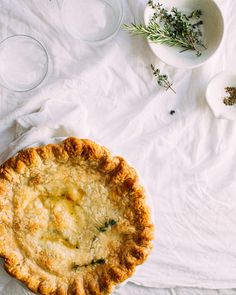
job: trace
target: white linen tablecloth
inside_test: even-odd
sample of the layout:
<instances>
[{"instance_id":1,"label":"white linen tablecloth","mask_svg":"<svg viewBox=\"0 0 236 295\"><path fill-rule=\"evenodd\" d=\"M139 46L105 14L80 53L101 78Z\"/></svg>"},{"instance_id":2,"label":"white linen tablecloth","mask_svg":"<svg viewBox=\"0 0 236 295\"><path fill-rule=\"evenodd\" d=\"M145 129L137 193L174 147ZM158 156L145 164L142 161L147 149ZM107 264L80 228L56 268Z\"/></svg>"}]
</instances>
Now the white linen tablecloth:
<instances>
[{"instance_id":1,"label":"white linen tablecloth","mask_svg":"<svg viewBox=\"0 0 236 295\"><path fill-rule=\"evenodd\" d=\"M235 163L236 127L234 122L215 119L206 103L204 94L207 83L212 76L222 70L234 70L236 63L235 55L236 45L236 2L232 0L218 0L226 18L226 35L223 46L210 62L203 67L193 70L178 70L163 64L153 55L144 39L131 37L122 31L111 42L99 47L89 45L73 39L63 29L60 17L60 1L0 0L0 35L1 39L13 34L29 34L42 41L50 53L50 73L41 87L27 93L13 93L0 88L0 145L1 159L23 147L52 136L75 135L92 139L110 148L112 152L123 156L138 169L141 179L153 201L156 230L155 247L148 261L140 267L130 282L150 288L135 287L130 283L119 290L116 294L178 294L235 294L236 282L236 175ZM177 94L164 91L157 86L150 70L150 63L158 65L173 80ZM145 0L124 0L125 22L141 19ZM21 287L0 270L0 295L25 294ZM178 287L191 287L215 289L232 288L224 291L184 289ZM175 114L171 116L170 110L175 110Z\"/></svg>"}]
</instances>

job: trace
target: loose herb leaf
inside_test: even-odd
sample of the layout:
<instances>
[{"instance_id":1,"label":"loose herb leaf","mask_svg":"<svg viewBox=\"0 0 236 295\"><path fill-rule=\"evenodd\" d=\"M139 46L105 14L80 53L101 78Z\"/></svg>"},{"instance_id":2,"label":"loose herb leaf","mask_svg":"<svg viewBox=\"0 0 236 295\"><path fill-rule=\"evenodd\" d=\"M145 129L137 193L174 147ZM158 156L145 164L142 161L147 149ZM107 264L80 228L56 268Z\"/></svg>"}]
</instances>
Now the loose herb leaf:
<instances>
[{"instance_id":1,"label":"loose herb leaf","mask_svg":"<svg viewBox=\"0 0 236 295\"><path fill-rule=\"evenodd\" d=\"M176 93L174 89L172 87L173 84L170 83L168 79L168 77L165 73L163 76L160 72L160 69L157 68L157 70L151 63L151 69L153 70L153 74L157 79L157 84L162 87L163 87L167 90L171 89L174 93Z\"/></svg>"},{"instance_id":2,"label":"loose herb leaf","mask_svg":"<svg viewBox=\"0 0 236 295\"><path fill-rule=\"evenodd\" d=\"M92 266L101 265L105 264L106 262L107 261L103 258L102 258L95 260L94 258L90 263L82 265L79 265L75 263L73 263L72 268L72 270L77 271L79 268Z\"/></svg>"},{"instance_id":3,"label":"loose herb leaf","mask_svg":"<svg viewBox=\"0 0 236 295\"><path fill-rule=\"evenodd\" d=\"M202 15L202 11L200 10L196 10L192 12L188 17L189 19L193 19L193 18L197 19L201 17Z\"/></svg>"},{"instance_id":4,"label":"loose herb leaf","mask_svg":"<svg viewBox=\"0 0 236 295\"><path fill-rule=\"evenodd\" d=\"M92 260L91 265L98 265L96 264L100 265L105 264L106 260L105 262L105 259L102 258L97 260Z\"/></svg>"},{"instance_id":5,"label":"loose herb leaf","mask_svg":"<svg viewBox=\"0 0 236 295\"><path fill-rule=\"evenodd\" d=\"M161 3L155 3L151 0L149 0L148 4L153 10L153 14L150 20L148 25L138 24L134 22L129 25L124 24L123 28L133 35L142 35L146 36L149 40L155 43L164 44L171 46L177 46L183 48L182 52L189 50L195 51L197 56L201 56L202 50L206 48L202 40L202 35L201 26L204 22L201 20L199 20L202 14L201 10L195 10L188 16L174 7L169 11L162 7Z\"/></svg>"},{"instance_id":6,"label":"loose herb leaf","mask_svg":"<svg viewBox=\"0 0 236 295\"><path fill-rule=\"evenodd\" d=\"M106 232L108 229L117 224L117 221L113 220L115 219L111 219L107 221L106 221L103 226L102 226L98 228L99 232Z\"/></svg>"}]
</instances>

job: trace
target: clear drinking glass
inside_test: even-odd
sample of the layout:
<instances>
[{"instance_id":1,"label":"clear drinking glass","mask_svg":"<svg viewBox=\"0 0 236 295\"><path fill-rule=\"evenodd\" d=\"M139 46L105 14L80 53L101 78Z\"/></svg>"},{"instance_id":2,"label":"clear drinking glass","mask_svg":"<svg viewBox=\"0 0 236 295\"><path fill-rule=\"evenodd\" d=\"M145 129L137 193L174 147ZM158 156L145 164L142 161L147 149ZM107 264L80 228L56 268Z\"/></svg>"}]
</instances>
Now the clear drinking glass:
<instances>
[{"instance_id":1,"label":"clear drinking glass","mask_svg":"<svg viewBox=\"0 0 236 295\"><path fill-rule=\"evenodd\" d=\"M46 50L42 44L37 40L31 36L23 35L14 35L7 38L0 42L0 82L1 86L13 91L20 92L31 90L38 86L42 82L46 76L48 71L48 55Z\"/></svg>"},{"instance_id":2,"label":"clear drinking glass","mask_svg":"<svg viewBox=\"0 0 236 295\"><path fill-rule=\"evenodd\" d=\"M63 24L65 28L74 38L82 40L88 42L88 43L99 44L109 40L116 35L120 28L122 22L123 16L123 11L122 0L64 0L62 6L61 13Z\"/></svg>"}]
</instances>

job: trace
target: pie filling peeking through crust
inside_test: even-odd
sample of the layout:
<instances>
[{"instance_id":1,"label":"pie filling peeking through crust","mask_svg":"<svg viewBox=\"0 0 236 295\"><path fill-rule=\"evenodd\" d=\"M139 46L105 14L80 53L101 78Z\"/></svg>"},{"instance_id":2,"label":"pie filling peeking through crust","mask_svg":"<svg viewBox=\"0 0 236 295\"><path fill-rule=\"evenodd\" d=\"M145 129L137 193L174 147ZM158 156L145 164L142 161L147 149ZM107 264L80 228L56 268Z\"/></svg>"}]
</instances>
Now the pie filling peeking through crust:
<instances>
[{"instance_id":1,"label":"pie filling peeking through crust","mask_svg":"<svg viewBox=\"0 0 236 295\"><path fill-rule=\"evenodd\" d=\"M24 283L33 291L42 294L69 294L73 295L110 294L114 285L120 283L132 275L136 266L144 262L152 248L153 227L146 203L144 190L139 184L135 170L128 165L125 160L119 157L112 157L108 150L90 141L73 138L69 138L59 144L50 145L24 150L1 166L0 171L0 256L5 259L5 269L12 275Z\"/></svg>"}]
</instances>

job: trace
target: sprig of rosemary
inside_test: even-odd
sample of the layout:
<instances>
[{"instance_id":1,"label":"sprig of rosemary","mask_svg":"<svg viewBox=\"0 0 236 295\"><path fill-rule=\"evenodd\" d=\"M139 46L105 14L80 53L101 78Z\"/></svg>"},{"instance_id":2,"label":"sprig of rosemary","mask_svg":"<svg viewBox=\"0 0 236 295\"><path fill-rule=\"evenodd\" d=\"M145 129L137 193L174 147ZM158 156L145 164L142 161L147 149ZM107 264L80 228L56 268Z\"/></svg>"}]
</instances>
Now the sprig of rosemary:
<instances>
[{"instance_id":1,"label":"sprig of rosemary","mask_svg":"<svg viewBox=\"0 0 236 295\"><path fill-rule=\"evenodd\" d=\"M201 56L203 48L207 49L202 40L202 36L201 25L204 23L200 19L202 12L199 10L192 11L190 15L187 15L177 9L178 8L173 7L170 12L166 9L162 7L161 3L155 3L151 0L149 0L148 4L153 10L153 14L149 21L148 25L141 24L137 24L136 22L131 23L130 25L124 24L123 28L133 35L142 35L146 36L149 40L155 43L164 44L171 46L177 46L183 48L181 52L189 50L195 51L197 56Z\"/></svg>"},{"instance_id":2,"label":"sprig of rosemary","mask_svg":"<svg viewBox=\"0 0 236 295\"><path fill-rule=\"evenodd\" d=\"M151 68L153 72L154 77L158 78L157 79L157 82L159 86L163 87L167 90L171 89L176 95L176 91L172 88L173 83L170 83L170 82L167 75L166 74L162 74L160 73L160 69L157 68L157 70L151 63Z\"/></svg>"},{"instance_id":3,"label":"sprig of rosemary","mask_svg":"<svg viewBox=\"0 0 236 295\"><path fill-rule=\"evenodd\" d=\"M99 232L106 232L108 229L117 224L117 220L116 222L114 219L110 219L103 224L105 225L102 225L102 226L98 228Z\"/></svg>"}]
</instances>

